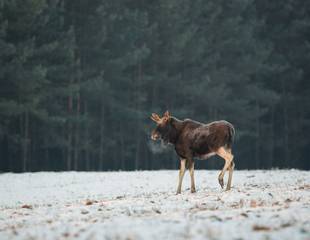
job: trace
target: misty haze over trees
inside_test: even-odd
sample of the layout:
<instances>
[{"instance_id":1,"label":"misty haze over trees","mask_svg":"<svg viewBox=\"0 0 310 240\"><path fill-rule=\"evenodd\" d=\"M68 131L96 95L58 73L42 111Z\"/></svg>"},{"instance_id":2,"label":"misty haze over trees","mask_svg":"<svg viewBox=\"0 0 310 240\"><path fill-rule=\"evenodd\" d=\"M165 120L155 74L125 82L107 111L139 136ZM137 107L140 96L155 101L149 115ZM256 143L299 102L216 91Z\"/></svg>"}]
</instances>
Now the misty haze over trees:
<instances>
[{"instance_id":1,"label":"misty haze over trees","mask_svg":"<svg viewBox=\"0 0 310 240\"><path fill-rule=\"evenodd\" d=\"M149 117L152 112L161 114L168 109L177 119L190 118L203 122L224 119L234 124L236 131L234 150L236 169L273 167L310 169L309 155L310 137L310 2L302 0L244 0L238 1L216 0L161 0L155 1L105 0L0 0L0 171L79 170L119 170L175 168L178 163L174 149L160 147L160 143L151 143L150 132L154 125ZM213 159L199 163L197 167L212 168L223 164L223 160L217 161Z\"/></svg>"}]
</instances>

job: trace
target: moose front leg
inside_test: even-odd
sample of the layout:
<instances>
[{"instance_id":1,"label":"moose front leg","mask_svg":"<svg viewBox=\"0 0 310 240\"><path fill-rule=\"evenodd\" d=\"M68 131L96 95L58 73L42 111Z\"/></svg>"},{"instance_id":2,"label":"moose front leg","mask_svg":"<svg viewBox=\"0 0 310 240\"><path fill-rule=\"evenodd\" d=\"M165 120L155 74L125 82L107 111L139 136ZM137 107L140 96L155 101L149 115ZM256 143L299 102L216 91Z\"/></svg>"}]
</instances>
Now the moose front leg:
<instances>
[{"instance_id":1,"label":"moose front leg","mask_svg":"<svg viewBox=\"0 0 310 240\"><path fill-rule=\"evenodd\" d=\"M234 168L235 166L234 161L232 161L230 166L229 169L229 174L228 181L226 189L226 191L230 190L231 186L232 177Z\"/></svg>"},{"instance_id":2,"label":"moose front leg","mask_svg":"<svg viewBox=\"0 0 310 240\"><path fill-rule=\"evenodd\" d=\"M179 177L179 181L177 190L177 194L180 194L181 193L182 183L185 172L186 159L181 159L180 164Z\"/></svg>"},{"instance_id":3,"label":"moose front leg","mask_svg":"<svg viewBox=\"0 0 310 240\"><path fill-rule=\"evenodd\" d=\"M195 187L194 172L194 161L192 160L190 160L189 165L189 169L191 180L191 193L197 192L196 191Z\"/></svg>"}]
</instances>

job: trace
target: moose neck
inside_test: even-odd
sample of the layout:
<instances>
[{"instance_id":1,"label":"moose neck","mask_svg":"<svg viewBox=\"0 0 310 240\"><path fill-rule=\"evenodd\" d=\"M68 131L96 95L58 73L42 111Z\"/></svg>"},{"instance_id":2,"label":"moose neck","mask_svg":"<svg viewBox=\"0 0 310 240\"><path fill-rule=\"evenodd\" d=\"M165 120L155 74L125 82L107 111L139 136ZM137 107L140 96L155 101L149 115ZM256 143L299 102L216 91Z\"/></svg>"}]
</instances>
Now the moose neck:
<instances>
[{"instance_id":1,"label":"moose neck","mask_svg":"<svg viewBox=\"0 0 310 240\"><path fill-rule=\"evenodd\" d=\"M170 129L168 135L168 139L167 139L169 143L174 144L177 142L179 135L183 126L182 121L177 119L173 117L171 117L170 122Z\"/></svg>"}]
</instances>

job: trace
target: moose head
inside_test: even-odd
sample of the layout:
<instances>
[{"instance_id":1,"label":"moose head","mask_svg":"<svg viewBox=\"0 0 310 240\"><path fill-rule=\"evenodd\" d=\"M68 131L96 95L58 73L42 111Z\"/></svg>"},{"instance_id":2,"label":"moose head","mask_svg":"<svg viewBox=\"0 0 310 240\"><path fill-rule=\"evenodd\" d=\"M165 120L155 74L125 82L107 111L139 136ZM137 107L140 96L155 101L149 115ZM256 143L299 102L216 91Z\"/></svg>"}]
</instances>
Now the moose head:
<instances>
[{"instance_id":1,"label":"moose head","mask_svg":"<svg viewBox=\"0 0 310 240\"><path fill-rule=\"evenodd\" d=\"M152 140L157 140L162 139L165 143L169 142L171 132L172 128L171 121L171 116L169 112L170 111L166 111L163 116L164 117L161 117L157 114L156 113L152 113L151 118L157 124L156 128L152 131L151 136Z\"/></svg>"}]
</instances>

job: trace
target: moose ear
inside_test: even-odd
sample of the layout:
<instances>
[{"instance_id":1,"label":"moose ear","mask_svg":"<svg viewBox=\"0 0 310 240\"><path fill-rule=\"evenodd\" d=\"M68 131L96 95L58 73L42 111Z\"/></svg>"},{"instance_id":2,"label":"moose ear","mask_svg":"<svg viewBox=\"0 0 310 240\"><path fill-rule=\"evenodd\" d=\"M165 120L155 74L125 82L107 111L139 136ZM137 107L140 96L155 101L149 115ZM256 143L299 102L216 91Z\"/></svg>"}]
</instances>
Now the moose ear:
<instances>
[{"instance_id":1,"label":"moose ear","mask_svg":"<svg viewBox=\"0 0 310 240\"><path fill-rule=\"evenodd\" d=\"M171 116L168 110L164 113L164 117L168 119L171 117Z\"/></svg>"}]
</instances>

